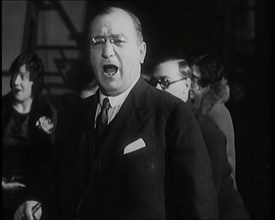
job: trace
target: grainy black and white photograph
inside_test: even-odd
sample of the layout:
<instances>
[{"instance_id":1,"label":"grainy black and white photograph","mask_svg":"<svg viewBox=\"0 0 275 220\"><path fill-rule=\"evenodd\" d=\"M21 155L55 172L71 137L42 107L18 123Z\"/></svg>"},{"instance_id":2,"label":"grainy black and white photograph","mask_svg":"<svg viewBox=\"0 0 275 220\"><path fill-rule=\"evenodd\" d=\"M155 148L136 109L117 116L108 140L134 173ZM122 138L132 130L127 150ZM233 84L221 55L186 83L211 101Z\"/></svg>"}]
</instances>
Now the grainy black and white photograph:
<instances>
[{"instance_id":1,"label":"grainy black and white photograph","mask_svg":"<svg viewBox=\"0 0 275 220\"><path fill-rule=\"evenodd\" d=\"M61 220L126 219L271 219L271 27L271 0L200 0L136 1L40 0L6 0L1 2L2 6L2 197L1 220Z\"/></svg>"}]
</instances>

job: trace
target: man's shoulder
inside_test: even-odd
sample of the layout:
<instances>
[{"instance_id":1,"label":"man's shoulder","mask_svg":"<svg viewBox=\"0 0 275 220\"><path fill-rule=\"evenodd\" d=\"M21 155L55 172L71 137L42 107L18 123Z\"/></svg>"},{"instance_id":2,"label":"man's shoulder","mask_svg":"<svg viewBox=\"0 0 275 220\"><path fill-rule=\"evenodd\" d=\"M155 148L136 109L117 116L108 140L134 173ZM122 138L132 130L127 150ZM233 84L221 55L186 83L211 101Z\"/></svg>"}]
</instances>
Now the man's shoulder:
<instances>
[{"instance_id":1,"label":"man's shoulder","mask_svg":"<svg viewBox=\"0 0 275 220\"><path fill-rule=\"evenodd\" d=\"M139 80L133 89L132 92L137 102L138 103L149 107L150 108L155 108L160 111L162 110L160 109L164 109L168 111L172 109L177 105L181 105L185 106L185 104L183 101L167 92L162 90L160 90L150 85L146 82L143 80Z\"/></svg>"},{"instance_id":2,"label":"man's shoulder","mask_svg":"<svg viewBox=\"0 0 275 220\"><path fill-rule=\"evenodd\" d=\"M148 97L150 103L149 105L155 107L156 111L159 114L163 113L168 116L173 114L173 117L177 117L179 120L179 122L182 118L186 118L193 117L193 115L190 109L186 103L180 99L176 97L165 91L160 90L153 87Z\"/></svg>"},{"instance_id":3,"label":"man's shoulder","mask_svg":"<svg viewBox=\"0 0 275 220\"><path fill-rule=\"evenodd\" d=\"M97 102L96 94L92 94L94 95L91 95L87 97L79 99L78 102L74 103L75 105L75 107L82 107L86 105L93 104L91 103Z\"/></svg>"},{"instance_id":4,"label":"man's shoulder","mask_svg":"<svg viewBox=\"0 0 275 220\"><path fill-rule=\"evenodd\" d=\"M169 93L165 91L161 90L158 89L153 87L151 90L150 98L155 101L158 102L163 105L168 106L172 106L180 104L185 105L185 103L183 101Z\"/></svg>"}]
</instances>

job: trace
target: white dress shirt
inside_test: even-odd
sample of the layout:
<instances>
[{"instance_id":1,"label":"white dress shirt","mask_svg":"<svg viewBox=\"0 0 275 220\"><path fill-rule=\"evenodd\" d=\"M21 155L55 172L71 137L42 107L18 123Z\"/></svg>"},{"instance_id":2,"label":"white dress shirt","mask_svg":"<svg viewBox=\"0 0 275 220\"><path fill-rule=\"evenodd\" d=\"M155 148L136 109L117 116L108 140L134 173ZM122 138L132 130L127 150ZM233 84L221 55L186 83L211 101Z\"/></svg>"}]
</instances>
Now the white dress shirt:
<instances>
[{"instance_id":1,"label":"white dress shirt","mask_svg":"<svg viewBox=\"0 0 275 220\"><path fill-rule=\"evenodd\" d=\"M131 90L137 82L139 78L139 76L130 87L125 91L121 94L117 96L106 96L100 91L99 92L99 97L100 103L98 103L96 112L95 117L95 123L97 118L97 117L99 114L100 113L103 102L103 99L106 97L109 99L110 104L110 108L108 111L108 120L107 124L109 124L114 118L119 111L126 98ZM95 125L96 127L96 122Z\"/></svg>"}]
</instances>

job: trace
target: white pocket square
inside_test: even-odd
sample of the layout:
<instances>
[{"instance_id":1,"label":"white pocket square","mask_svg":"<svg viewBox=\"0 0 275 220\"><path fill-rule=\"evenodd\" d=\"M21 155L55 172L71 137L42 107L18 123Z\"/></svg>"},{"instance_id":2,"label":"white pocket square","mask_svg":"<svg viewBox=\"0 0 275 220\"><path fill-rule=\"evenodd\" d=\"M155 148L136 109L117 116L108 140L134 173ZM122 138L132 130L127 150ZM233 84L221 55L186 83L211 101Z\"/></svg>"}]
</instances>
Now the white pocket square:
<instances>
[{"instance_id":1,"label":"white pocket square","mask_svg":"<svg viewBox=\"0 0 275 220\"><path fill-rule=\"evenodd\" d=\"M137 150L142 148L146 146L146 145L142 138L140 138L135 141L127 145L124 149L124 154L126 154Z\"/></svg>"}]
</instances>

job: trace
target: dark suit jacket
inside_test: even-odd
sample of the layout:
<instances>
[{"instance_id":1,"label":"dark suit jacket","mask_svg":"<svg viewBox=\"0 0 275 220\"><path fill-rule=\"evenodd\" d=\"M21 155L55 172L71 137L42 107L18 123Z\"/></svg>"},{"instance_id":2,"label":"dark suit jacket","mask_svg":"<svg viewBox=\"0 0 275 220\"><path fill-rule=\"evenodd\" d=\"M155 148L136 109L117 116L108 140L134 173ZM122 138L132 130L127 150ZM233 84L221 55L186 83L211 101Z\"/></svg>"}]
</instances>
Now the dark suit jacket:
<instances>
[{"instance_id":1,"label":"dark suit jacket","mask_svg":"<svg viewBox=\"0 0 275 220\"><path fill-rule=\"evenodd\" d=\"M64 125L60 124L62 133L59 143L59 150L55 172L57 203L59 219L102 219L154 219L177 218L213 219L218 217L217 199L212 178L211 165L199 126L187 105L173 96L150 86L140 78L127 97L120 110L108 126L107 132L96 156L93 135L94 120L98 99L98 93L83 100L70 110L70 116L66 118ZM124 150L129 144L141 138L146 146L124 155Z\"/></svg>"},{"instance_id":2,"label":"dark suit jacket","mask_svg":"<svg viewBox=\"0 0 275 220\"><path fill-rule=\"evenodd\" d=\"M218 196L219 212L219 219L251 219L246 209L242 198L238 191L234 186L234 181L231 175L232 171L231 167L229 164L226 151L226 138L223 132L219 128L212 118L205 115L199 115L197 118L199 125L200 125L203 136L209 155L212 165L212 169L213 179L216 190Z\"/></svg>"}]
</instances>

